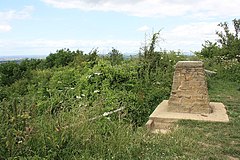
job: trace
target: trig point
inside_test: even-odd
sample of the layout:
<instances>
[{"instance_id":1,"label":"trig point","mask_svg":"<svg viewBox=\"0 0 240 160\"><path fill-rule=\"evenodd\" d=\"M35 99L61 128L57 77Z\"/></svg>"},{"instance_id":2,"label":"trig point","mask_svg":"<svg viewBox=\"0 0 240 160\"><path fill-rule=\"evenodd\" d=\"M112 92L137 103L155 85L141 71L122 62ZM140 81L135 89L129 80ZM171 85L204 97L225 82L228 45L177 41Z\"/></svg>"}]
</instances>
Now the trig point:
<instances>
[{"instance_id":1,"label":"trig point","mask_svg":"<svg viewBox=\"0 0 240 160\"><path fill-rule=\"evenodd\" d=\"M205 73L203 65L203 62L199 61L181 61L176 64L175 74L174 72L172 90L170 98L168 102L169 107L169 111L177 112L192 113L209 113L213 112L209 104L208 93L207 84L205 78Z\"/></svg>"},{"instance_id":2,"label":"trig point","mask_svg":"<svg viewBox=\"0 0 240 160\"><path fill-rule=\"evenodd\" d=\"M225 122L229 121L226 111L225 107L222 103L210 102L209 103L207 84L205 76L205 72L203 62L199 61L179 61L176 65L175 71L174 73L172 89L171 94L169 100L165 100L157 106L154 112L150 115L149 120L146 125L153 131L164 131L169 130L175 121L182 119L199 120L206 121Z\"/></svg>"}]
</instances>

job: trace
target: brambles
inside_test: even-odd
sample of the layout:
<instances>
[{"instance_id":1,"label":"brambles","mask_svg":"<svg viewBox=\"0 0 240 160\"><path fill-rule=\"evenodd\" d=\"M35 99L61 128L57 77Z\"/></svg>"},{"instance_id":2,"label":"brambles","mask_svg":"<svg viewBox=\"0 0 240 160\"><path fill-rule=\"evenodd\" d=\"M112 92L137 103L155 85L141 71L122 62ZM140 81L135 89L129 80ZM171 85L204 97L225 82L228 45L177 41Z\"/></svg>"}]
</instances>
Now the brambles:
<instances>
[{"instance_id":1,"label":"brambles","mask_svg":"<svg viewBox=\"0 0 240 160\"><path fill-rule=\"evenodd\" d=\"M168 98L171 89L174 66L177 61L191 59L193 58L171 51L155 51L155 46L159 33L152 38L152 42L141 51L139 57L124 59L122 54L114 48L108 55L99 57L95 49L88 54L85 54L81 51L71 51L67 49L60 50L45 59L39 60L26 60L19 64L10 63L0 65L0 120L0 159L115 159L191 159L197 159L205 153L203 160L211 156L216 159L223 158L219 150L215 148L206 151L199 143L200 137L204 137L207 143L219 142L225 133L207 130L206 124L197 124L193 122L181 122L178 130L168 135L149 135L144 126L150 114L161 101ZM234 132L239 131L239 118L237 114L239 111L235 104L238 100L239 91L230 94L234 103L229 103L229 111L234 117ZM218 87L209 88L217 93L211 93L216 96L229 88L227 85L235 86L225 81L226 86L219 85L223 90L213 90ZM233 137L230 143L235 140L237 145L226 145L223 151L230 154L229 148L237 148L238 139ZM223 75L237 74L239 69L238 65L232 67ZM218 132L219 136L211 136L211 142L207 141L209 133ZM120 111L106 116L100 116L123 107ZM226 123L223 128L230 135L231 131ZM216 85L212 81L209 85ZM217 128L218 124L209 124L213 125ZM229 102L226 96L224 101ZM207 131L201 130L204 126ZM238 81L234 76L232 80ZM214 63L213 67L218 66ZM215 79L211 77L211 81Z\"/></svg>"},{"instance_id":2,"label":"brambles","mask_svg":"<svg viewBox=\"0 0 240 160\"><path fill-rule=\"evenodd\" d=\"M240 34L239 36L240 28L240 19L235 19L231 22L233 22L233 26L234 30L232 32L230 28L231 28L227 22L221 23L219 25L222 29L222 31L217 31L216 34L217 34L219 39L215 42L206 41L201 51L199 52L195 52L195 53L199 58L205 62L205 67L212 70L217 71L217 76L218 78L222 78L228 80L235 81L239 82L240 76L239 77L240 59Z\"/></svg>"},{"instance_id":3,"label":"brambles","mask_svg":"<svg viewBox=\"0 0 240 160\"><path fill-rule=\"evenodd\" d=\"M118 143L124 139L119 133L122 127L126 127L128 131L127 136L134 141L134 133L137 128L144 125L149 115L158 103L169 96L172 78L173 66L182 56L174 53L162 52L154 52L154 41L147 52L147 56L136 58L124 59L122 54L117 50L113 48L107 56L99 57L96 49L87 54L79 51L71 51L68 49L62 49L42 60L25 60L19 64L11 63L1 64L2 70L1 74L8 78L12 79L12 81L6 80L2 84L1 91L1 118L1 135L2 142L0 148L1 153L0 158L28 156L35 156L43 158L58 158L69 155L69 153L79 154L87 151L87 149L98 147L102 145L110 145L111 141ZM89 121L93 118L119 108L124 108L122 111L93 121ZM124 147L120 148L112 144L116 150L125 152ZM96 154L103 154L108 151L103 148ZM87 144L95 140L100 144L93 145ZM123 146L128 144L129 139L126 137ZM5 70L10 67L11 72L2 72ZM156 41L157 36L152 40ZM5 110L11 108L15 110ZM4 118L7 114L9 118ZM115 140L116 135L119 139Z\"/></svg>"}]
</instances>

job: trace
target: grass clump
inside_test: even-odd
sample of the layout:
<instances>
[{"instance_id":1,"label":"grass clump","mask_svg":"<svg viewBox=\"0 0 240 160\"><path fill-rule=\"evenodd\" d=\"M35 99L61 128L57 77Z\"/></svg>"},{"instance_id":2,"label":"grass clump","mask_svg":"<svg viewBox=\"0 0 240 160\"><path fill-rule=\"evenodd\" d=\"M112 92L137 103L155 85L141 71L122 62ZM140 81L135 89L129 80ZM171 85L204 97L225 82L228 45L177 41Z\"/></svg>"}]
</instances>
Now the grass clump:
<instances>
[{"instance_id":1,"label":"grass clump","mask_svg":"<svg viewBox=\"0 0 240 160\"><path fill-rule=\"evenodd\" d=\"M230 119L230 123L213 123L182 120L177 123L177 129L168 134L151 134L144 126L150 114L161 101L168 98L170 93L175 62L182 60L194 59L197 57L187 57L178 53L164 51L154 52L154 44L149 48L145 48L140 56L124 59L118 51L114 50L109 55L101 57L94 51L88 54L79 51L61 50L55 54L51 54L46 60L28 60L21 64L7 63L0 67L0 159L119 159L204 159L227 159L240 157L240 139L239 135L240 125L240 94L238 81L233 82L232 78L223 78L232 73L225 72L221 77L221 71L215 76L209 77L208 81L210 100L224 103ZM120 111L107 116L106 113L120 108L124 108ZM64 62L64 57L68 57L67 63ZM5 72L12 69L18 72Z\"/></svg>"}]
</instances>

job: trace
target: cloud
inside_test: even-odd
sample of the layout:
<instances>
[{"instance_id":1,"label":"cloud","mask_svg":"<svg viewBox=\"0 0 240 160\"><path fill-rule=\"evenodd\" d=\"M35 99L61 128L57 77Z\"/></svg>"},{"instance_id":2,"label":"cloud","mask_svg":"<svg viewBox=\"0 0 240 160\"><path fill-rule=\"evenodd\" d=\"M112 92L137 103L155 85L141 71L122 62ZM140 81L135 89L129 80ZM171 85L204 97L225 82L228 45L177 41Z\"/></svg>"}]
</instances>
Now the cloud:
<instances>
[{"instance_id":1,"label":"cloud","mask_svg":"<svg viewBox=\"0 0 240 160\"><path fill-rule=\"evenodd\" d=\"M108 11L123 12L131 15L144 17L151 16L156 16L173 15L182 14L189 7L179 4L172 4L170 5L167 1L157 0L150 1L146 0L132 0L134 1L120 0L41 0L44 2L57 8L66 9L79 9L85 11ZM173 9L173 11L169 12L170 9ZM177 13L173 12L177 10Z\"/></svg>"},{"instance_id":2,"label":"cloud","mask_svg":"<svg viewBox=\"0 0 240 160\"><path fill-rule=\"evenodd\" d=\"M11 30L12 28L10 25L6 24L0 24L0 32L7 32Z\"/></svg>"},{"instance_id":3,"label":"cloud","mask_svg":"<svg viewBox=\"0 0 240 160\"><path fill-rule=\"evenodd\" d=\"M150 28L146 25L143 26L137 29L137 31L143 32L147 32Z\"/></svg>"},{"instance_id":4,"label":"cloud","mask_svg":"<svg viewBox=\"0 0 240 160\"><path fill-rule=\"evenodd\" d=\"M34 7L32 6L25 6L23 9L18 11L16 10L0 11L0 31L5 32L7 32L11 30L12 28L9 23L14 20L21 20L30 18L32 13L34 9Z\"/></svg>"},{"instance_id":5,"label":"cloud","mask_svg":"<svg viewBox=\"0 0 240 160\"><path fill-rule=\"evenodd\" d=\"M29 41L22 42L18 42L20 46L21 45L27 46L28 45L34 47L39 47L56 48L56 49L63 48L98 48L96 47L102 48L115 47L119 47L123 46L130 47L134 46L139 45L139 42L137 41L125 40L78 40L74 39L62 40L55 40L41 39L38 39Z\"/></svg>"},{"instance_id":6,"label":"cloud","mask_svg":"<svg viewBox=\"0 0 240 160\"><path fill-rule=\"evenodd\" d=\"M34 9L34 7L32 6L25 6L23 9L18 11L14 10L9 10L4 12L0 12L0 17L1 21L8 21L13 20L26 19L31 17L31 14Z\"/></svg>"},{"instance_id":7,"label":"cloud","mask_svg":"<svg viewBox=\"0 0 240 160\"><path fill-rule=\"evenodd\" d=\"M138 53L139 49L144 43L144 39L140 40L122 40L114 39L104 40L100 39L96 40L74 39L57 40L47 39L31 39L33 40L5 41L0 39L0 50L4 52L9 54L13 53L26 54L33 54L46 55L50 53L50 52L54 53L57 49L68 48L74 50L78 49L83 50L86 54L94 48L98 48L101 53L108 53L113 47L119 50L123 53ZM218 22L213 22L209 23L205 22L199 22L197 23L193 23L177 26L175 28L168 30L163 29L160 33L160 38L164 38L164 42L160 40L157 49L159 48L163 49L179 50L185 52L201 50L201 44L203 44L205 40L215 41L217 38L215 31L221 29L217 26ZM139 28L145 28L144 26Z\"/></svg>"},{"instance_id":8,"label":"cloud","mask_svg":"<svg viewBox=\"0 0 240 160\"><path fill-rule=\"evenodd\" d=\"M231 0L231 2L227 0L178 0L130 0L132 1L126 0L41 0L45 3L54 7L64 9L79 9L85 11L109 11L122 12L130 15L144 17L155 17L178 16L187 16L201 18L207 18L220 16L224 17L228 16L239 16L239 12L240 0Z\"/></svg>"},{"instance_id":9,"label":"cloud","mask_svg":"<svg viewBox=\"0 0 240 160\"><path fill-rule=\"evenodd\" d=\"M171 30L167 31L163 30L161 35L166 40L161 44L163 48L169 48L177 50L179 49L185 52L194 51L199 50L206 39L207 40L214 41L218 38L216 34L215 33L216 31L221 29L221 28L217 26L218 22L213 22L209 23L205 22L200 22L196 23L192 23L184 25L181 25L176 27ZM188 50L185 49L187 48Z\"/></svg>"},{"instance_id":10,"label":"cloud","mask_svg":"<svg viewBox=\"0 0 240 160\"><path fill-rule=\"evenodd\" d=\"M75 39L61 40L39 39L34 39L36 40L20 41L0 41L0 50L10 54L12 53L17 54L15 53L24 54L32 53L39 54L49 54L50 52L54 53L56 50L64 48L68 48L74 50L78 49L82 50L87 53L88 52L92 50L93 48L97 48L100 52L101 53L108 53L112 48L113 47L119 50L124 53L137 53L139 49L141 43L140 41L130 40L79 40Z\"/></svg>"}]
</instances>

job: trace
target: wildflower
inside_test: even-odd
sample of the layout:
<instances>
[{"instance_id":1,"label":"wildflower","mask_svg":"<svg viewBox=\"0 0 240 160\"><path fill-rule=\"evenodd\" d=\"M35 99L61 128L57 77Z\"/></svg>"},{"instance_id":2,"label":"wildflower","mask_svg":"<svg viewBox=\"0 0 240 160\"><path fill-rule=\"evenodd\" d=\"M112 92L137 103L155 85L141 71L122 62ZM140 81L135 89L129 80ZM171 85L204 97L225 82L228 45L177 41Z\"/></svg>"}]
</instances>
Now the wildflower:
<instances>
[{"instance_id":1,"label":"wildflower","mask_svg":"<svg viewBox=\"0 0 240 160\"><path fill-rule=\"evenodd\" d=\"M156 82L157 85L158 83L158 85L162 83L158 82Z\"/></svg>"},{"instance_id":2,"label":"wildflower","mask_svg":"<svg viewBox=\"0 0 240 160\"><path fill-rule=\"evenodd\" d=\"M164 57L161 57L161 61L163 58Z\"/></svg>"},{"instance_id":3,"label":"wildflower","mask_svg":"<svg viewBox=\"0 0 240 160\"><path fill-rule=\"evenodd\" d=\"M81 96L76 96L77 99L81 99Z\"/></svg>"},{"instance_id":4,"label":"wildflower","mask_svg":"<svg viewBox=\"0 0 240 160\"><path fill-rule=\"evenodd\" d=\"M89 75L85 78L89 78L88 79L92 77L92 75Z\"/></svg>"},{"instance_id":5,"label":"wildflower","mask_svg":"<svg viewBox=\"0 0 240 160\"><path fill-rule=\"evenodd\" d=\"M85 97L85 94L81 94L82 97Z\"/></svg>"},{"instance_id":6,"label":"wildflower","mask_svg":"<svg viewBox=\"0 0 240 160\"><path fill-rule=\"evenodd\" d=\"M97 90L94 90L94 93L99 93L101 91Z\"/></svg>"},{"instance_id":7,"label":"wildflower","mask_svg":"<svg viewBox=\"0 0 240 160\"><path fill-rule=\"evenodd\" d=\"M106 112L102 115L105 116L109 115L109 112Z\"/></svg>"},{"instance_id":8,"label":"wildflower","mask_svg":"<svg viewBox=\"0 0 240 160\"><path fill-rule=\"evenodd\" d=\"M103 73L97 72L93 74L100 76L98 75L100 75Z\"/></svg>"},{"instance_id":9,"label":"wildflower","mask_svg":"<svg viewBox=\"0 0 240 160\"><path fill-rule=\"evenodd\" d=\"M76 88L71 88L69 89L74 90Z\"/></svg>"}]
</instances>

